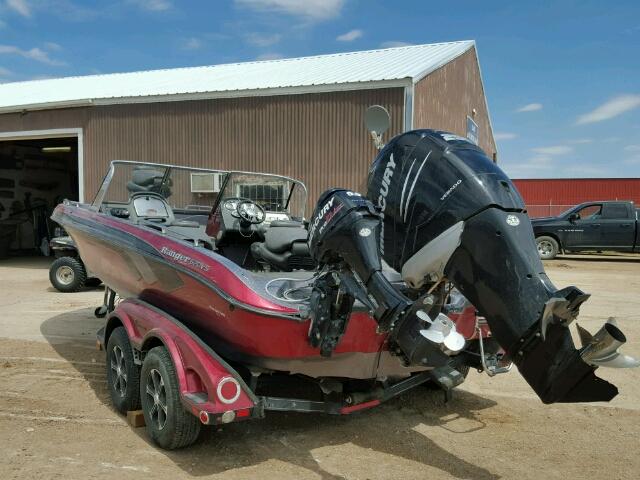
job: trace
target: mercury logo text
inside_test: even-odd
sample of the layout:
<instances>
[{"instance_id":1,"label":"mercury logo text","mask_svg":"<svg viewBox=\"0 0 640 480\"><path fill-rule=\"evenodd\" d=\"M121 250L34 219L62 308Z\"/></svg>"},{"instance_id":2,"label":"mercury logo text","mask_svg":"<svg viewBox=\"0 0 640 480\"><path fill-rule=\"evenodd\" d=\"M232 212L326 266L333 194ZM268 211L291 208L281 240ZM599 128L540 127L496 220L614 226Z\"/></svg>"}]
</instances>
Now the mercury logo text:
<instances>
[{"instance_id":1,"label":"mercury logo text","mask_svg":"<svg viewBox=\"0 0 640 480\"><path fill-rule=\"evenodd\" d=\"M389 192L390 183L394 173L396 165L394 161L393 153L392 153L386 166L383 176L378 199L378 207L380 208L381 218L380 243L379 249L381 254L384 254L384 216L387 203L387 196Z\"/></svg>"}]
</instances>

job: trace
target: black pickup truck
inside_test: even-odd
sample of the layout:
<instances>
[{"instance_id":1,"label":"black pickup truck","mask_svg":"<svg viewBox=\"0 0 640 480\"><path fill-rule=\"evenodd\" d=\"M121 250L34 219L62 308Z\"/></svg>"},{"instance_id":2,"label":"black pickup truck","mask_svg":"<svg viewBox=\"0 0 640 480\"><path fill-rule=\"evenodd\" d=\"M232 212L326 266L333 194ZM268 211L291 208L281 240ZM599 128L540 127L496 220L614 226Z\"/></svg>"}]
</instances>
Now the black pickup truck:
<instances>
[{"instance_id":1,"label":"black pickup truck","mask_svg":"<svg viewBox=\"0 0 640 480\"><path fill-rule=\"evenodd\" d=\"M598 202L586 202L571 208L556 217L534 218L532 222L539 254L542 259L551 259L561 252L596 251L640 252L639 211L631 201L600 201Z\"/></svg>"}]
</instances>

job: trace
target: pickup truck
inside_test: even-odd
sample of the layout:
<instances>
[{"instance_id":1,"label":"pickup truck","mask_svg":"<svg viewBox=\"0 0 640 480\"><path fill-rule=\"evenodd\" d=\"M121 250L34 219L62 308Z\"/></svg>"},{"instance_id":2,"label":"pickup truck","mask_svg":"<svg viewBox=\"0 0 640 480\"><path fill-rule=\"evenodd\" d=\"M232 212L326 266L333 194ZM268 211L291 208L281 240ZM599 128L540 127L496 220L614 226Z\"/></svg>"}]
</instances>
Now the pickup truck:
<instances>
[{"instance_id":1,"label":"pickup truck","mask_svg":"<svg viewBox=\"0 0 640 480\"><path fill-rule=\"evenodd\" d=\"M632 201L597 201L583 203L575 206L555 217L535 218L531 220L539 254L542 259L551 259L562 252L597 251L640 252L639 212Z\"/></svg>"}]
</instances>

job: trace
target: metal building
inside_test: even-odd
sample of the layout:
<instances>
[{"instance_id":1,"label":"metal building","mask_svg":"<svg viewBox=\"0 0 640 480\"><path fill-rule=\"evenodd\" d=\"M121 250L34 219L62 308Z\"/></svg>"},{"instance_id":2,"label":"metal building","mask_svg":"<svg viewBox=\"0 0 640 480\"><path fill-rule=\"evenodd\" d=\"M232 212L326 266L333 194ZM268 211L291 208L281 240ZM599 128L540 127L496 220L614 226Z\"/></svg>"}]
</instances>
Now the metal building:
<instances>
[{"instance_id":1,"label":"metal building","mask_svg":"<svg viewBox=\"0 0 640 480\"><path fill-rule=\"evenodd\" d=\"M0 193L0 209L15 210L26 194L51 204L61 197L91 200L109 164L115 158L226 169L254 170L282 174L302 179L309 186L310 205L329 185L361 190L370 164L376 153L362 119L366 108L376 103L387 108L393 120L388 136L419 127L439 128L472 138L494 159L496 150L474 41L445 43L267 61L7 83L0 85Z\"/></svg>"},{"instance_id":2,"label":"metal building","mask_svg":"<svg viewBox=\"0 0 640 480\"><path fill-rule=\"evenodd\" d=\"M615 200L628 200L633 201L640 206L640 178L585 178L581 179L517 179L513 181L525 201L530 217L554 216L577 204L590 201Z\"/></svg>"}]
</instances>

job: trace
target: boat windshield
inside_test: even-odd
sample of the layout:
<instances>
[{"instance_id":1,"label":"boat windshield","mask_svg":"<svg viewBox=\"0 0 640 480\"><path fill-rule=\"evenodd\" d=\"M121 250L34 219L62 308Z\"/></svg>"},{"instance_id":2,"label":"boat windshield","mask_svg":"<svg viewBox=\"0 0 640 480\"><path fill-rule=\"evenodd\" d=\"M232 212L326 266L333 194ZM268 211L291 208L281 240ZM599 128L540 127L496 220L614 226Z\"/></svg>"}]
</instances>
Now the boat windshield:
<instances>
[{"instance_id":1,"label":"boat windshield","mask_svg":"<svg viewBox=\"0 0 640 480\"><path fill-rule=\"evenodd\" d=\"M103 204L128 204L131 194L139 192L153 192L162 195L173 210L202 211L208 212L222 200L233 197L251 199L270 212L284 213L292 217L304 218L307 193L303 183L287 177L268 174L203 169L148 163L125 161L113 161L92 204L92 208L99 210Z\"/></svg>"},{"instance_id":2,"label":"boat windshield","mask_svg":"<svg viewBox=\"0 0 640 480\"><path fill-rule=\"evenodd\" d=\"M277 214L284 214L289 217L303 220L306 200L306 189L303 184L284 177L262 174L243 172L229 172L217 200L221 203L236 199L242 200L247 199L251 200L263 207L266 212Z\"/></svg>"}]
</instances>

